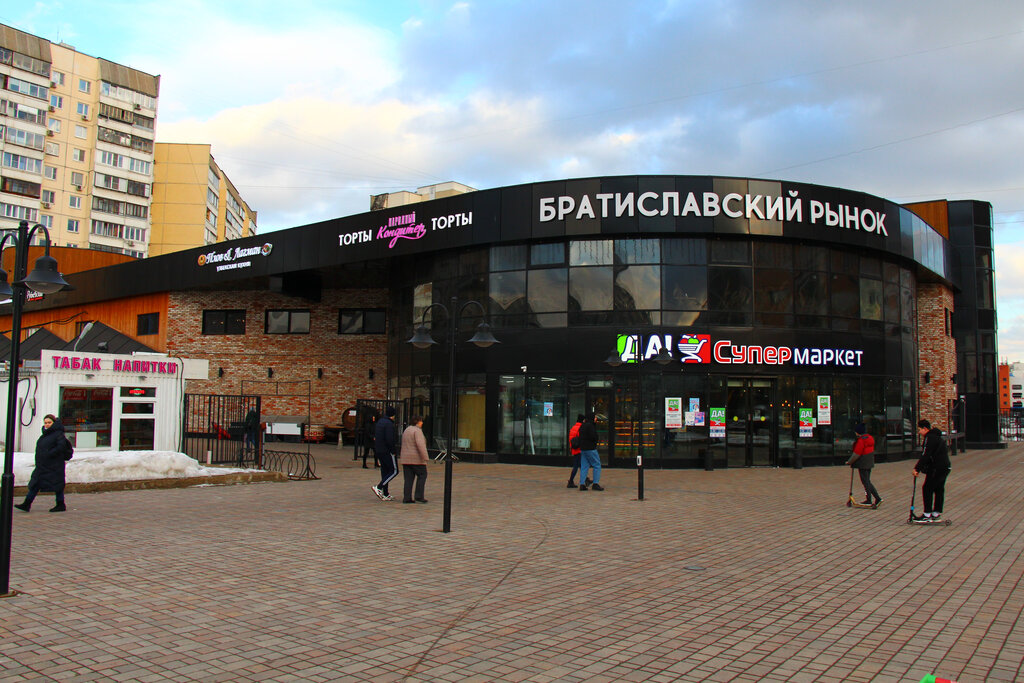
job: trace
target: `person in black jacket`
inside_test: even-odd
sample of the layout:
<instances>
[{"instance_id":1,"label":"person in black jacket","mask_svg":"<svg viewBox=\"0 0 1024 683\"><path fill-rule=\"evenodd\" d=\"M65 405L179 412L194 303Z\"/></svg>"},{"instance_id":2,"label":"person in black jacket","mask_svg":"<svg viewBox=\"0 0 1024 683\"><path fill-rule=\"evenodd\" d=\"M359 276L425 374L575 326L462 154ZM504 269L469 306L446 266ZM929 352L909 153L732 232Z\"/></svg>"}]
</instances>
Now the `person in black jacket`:
<instances>
[{"instance_id":1,"label":"person in black jacket","mask_svg":"<svg viewBox=\"0 0 1024 683\"><path fill-rule=\"evenodd\" d=\"M924 501L924 514L920 519L939 519L943 511L945 483L951 468L946 444L941 431L937 428L932 428L929 420L921 419L918 424L918 432L923 438L923 454L914 467L914 477L921 473L925 474L925 480L922 486L922 493Z\"/></svg>"},{"instance_id":2,"label":"person in black jacket","mask_svg":"<svg viewBox=\"0 0 1024 683\"><path fill-rule=\"evenodd\" d=\"M72 447L65 435L64 427L60 419L49 413L43 419L42 435L37 441L35 453L35 467L31 475L26 496L23 502L13 506L25 512L29 512L33 501L40 491L55 491L55 506L48 511L53 512L66 511L64 494L65 482L65 465L72 452Z\"/></svg>"},{"instance_id":3,"label":"person in black jacket","mask_svg":"<svg viewBox=\"0 0 1024 683\"><path fill-rule=\"evenodd\" d=\"M577 443L580 450L581 462L579 475L581 483L579 487L580 492L589 490L585 482L588 470L593 467L593 472L591 490L603 492L604 488L599 484L601 473L601 463L597 448L597 434L594 413L588 412L579 430Z\"/></svg>"},{"instance_id":4,"label":"person in black jacket","mask_svg":"<svg viewBox=\"0 0 1024 683\"><path fill-rule=\"evenodd\" d=\"M395 459L396 447L396 428L392 419L396 412L394 406L388 406L385 411L385 416L378 419L375 428L374 443L375 455L379 462L381 471L381 479L378 485L371 487L379 499L386 501L394 500L389 494L388 484L397 475L397 464Z\"/></svg>"}]
</instances>

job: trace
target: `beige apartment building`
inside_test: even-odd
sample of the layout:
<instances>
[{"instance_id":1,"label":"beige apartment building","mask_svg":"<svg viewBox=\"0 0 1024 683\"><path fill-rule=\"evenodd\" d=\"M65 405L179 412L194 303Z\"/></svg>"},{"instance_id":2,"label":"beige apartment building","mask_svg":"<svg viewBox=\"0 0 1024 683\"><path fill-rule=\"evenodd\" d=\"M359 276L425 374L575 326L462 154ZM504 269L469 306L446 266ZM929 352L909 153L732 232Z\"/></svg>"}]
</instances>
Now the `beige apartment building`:
<instances>
[{"instance_id":1,"label":"beige apartment building","mask_svg":"<svg viewBox=\"0 0 1024 683\"><path fill-rule=\"evenodd\" d=\"M371 196L371 210L380 210L454 196L476 191L475 188L453 181L444 182L420 187L414 192L408 191L402 191L391 193L385 193Z\"/></svg>"},{"instance_id":2,"label":"beige apartment building","mask_svg":"<svg viewBox=\"0 0 1024 683\"><path fill-rule=\"evenodd\" d=\"M256 235L256 212L248 206L226 174L220 169L211 153L211 144L157 143L155 148L154 187L151 206L153 231L148 252L153 256L227 240Z\"/></svg>"},{"instance_id":3,"label":"beige apartment building","mask_svg":"<svg viewBox=\"0 0 1024 683\"><path fill-rule=\"evenodd\" d=\"M15 226L20 219L47 226L52 244L123 254L139 258L256 234L256 217L210 154L210 145L155 145L155 135L160 77L79 52L70 45L58 43L0 24L0 228ZM158 169L157 157L168 166Z\"/></svg>"},{"instance_id":4,"label":"beige apartment building","mask_svg":"<svg viewBox=\"0 0 1024 683\"><path fill-rule=\"evenodd\" d=\"M46 225L54 245L87 248L142 257L148 254L156 111L160 79L156 76L78 52L70 45L54 43L0 24L0 129L2 133L2 160L0 164L0 221L28 220Z\"/></svg>"}]
</instances>

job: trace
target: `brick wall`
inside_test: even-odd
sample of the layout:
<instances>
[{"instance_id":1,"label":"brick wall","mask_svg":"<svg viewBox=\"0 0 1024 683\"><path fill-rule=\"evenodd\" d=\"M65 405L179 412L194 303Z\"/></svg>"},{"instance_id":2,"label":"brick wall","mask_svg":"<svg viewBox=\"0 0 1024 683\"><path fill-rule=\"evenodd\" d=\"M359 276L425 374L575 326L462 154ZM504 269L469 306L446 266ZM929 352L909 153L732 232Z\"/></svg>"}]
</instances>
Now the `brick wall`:
<instances>
[{"instance_id":1,"label":"brick wall","mask_svg":"<svg viewBox=\"0 0 1024 683\"><path fill-rule=\"evenodd\" d=\"M946 310L953 311L953 292L942 284L918 284L917 308L919 344L918 409L919 418L930 420L932 426L948 431L951 427L949 423L949 403L957 398L957 387L951 378L957 373L955 339L947 333ZM930 382L924 383L925 372L929 374Z\"/></svg>"},{"instance_id":2,"label":"brick wall","mask_svg":"<svg viewBox=\"0 0 1024 683\"><path fill-rule=\"evenodd\" d=\"M344 409L354 406L357 398L384 398L386 394L387 360L385 335L338 335L338 312L340 308L387 308L387 290L355 290L323 290L322 301L316 303L266 291L199 291L170 293L167 328L168 354L210 360L210 378L205 381L188 381L188 393L239 394L245 379L245 394L261 394L263 414L305 415L307 411L306 379L312 396L308 407L312 423L340 424ZM264 334L265 312L269 309L310 309L310 334ZM246 335L202 335L203 311L209 309L246 309ZM273 369L273 378L268 378L268 368ZM322 379L317 376L317 369L323 369ZM286 397L279 394L298 394Z\"/></svg>"}]
</instances>

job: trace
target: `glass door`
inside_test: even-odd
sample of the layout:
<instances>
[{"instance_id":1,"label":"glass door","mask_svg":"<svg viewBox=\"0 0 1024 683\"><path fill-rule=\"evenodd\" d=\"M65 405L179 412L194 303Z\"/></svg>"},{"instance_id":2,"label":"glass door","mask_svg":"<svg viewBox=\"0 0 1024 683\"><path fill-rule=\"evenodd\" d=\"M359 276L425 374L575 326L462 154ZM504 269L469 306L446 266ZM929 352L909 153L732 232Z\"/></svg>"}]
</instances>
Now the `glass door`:
<instances>
[{"instance_id":1,"label":"glass door","mask_svg":"<svg viewBox=\"0 0 1024 683\"><path fill-rule=\"evenodd\" d=\"M727 383L726 418L726 436L727 466L734 467L777 466L777 438L773 379L753 378L728 378Z\"/></svg>"},{"instance_id":2,"label":"glass door","mask_svg":"<svg viewBox=\"0 0 1024 683\"><path fill-rule=\"evenodd\" d=\"M611 426L613 419L612 408L613 404L612 395L612 390L608 388L588 388L586 394L586 408L594 414L598 440L597 450L603 464L609 464L609 457L613 447Z\"/></svg>"}]
</instances>

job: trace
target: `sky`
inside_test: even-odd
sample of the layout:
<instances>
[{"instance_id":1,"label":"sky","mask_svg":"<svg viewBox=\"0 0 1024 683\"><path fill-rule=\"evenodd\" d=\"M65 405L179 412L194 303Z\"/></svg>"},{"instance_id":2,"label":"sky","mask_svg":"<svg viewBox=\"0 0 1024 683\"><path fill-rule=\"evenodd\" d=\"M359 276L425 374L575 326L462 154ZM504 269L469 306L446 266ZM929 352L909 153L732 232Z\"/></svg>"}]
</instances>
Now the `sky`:
<instances>
[{"instance_id":1,"label":"sky","mask_svg":"<svg viewBox=\"0 0 1024 683\"><path fill-rule=\"evenodd\" d=\"M902 203L937 199L990 201L994 210L1000 359L1024 362L1024 78L1024 3L1010 1L890 0L847 2L716 0L404 0L178 1L55 0L43 3L7 3L0 11L1 23L161 77L157 141L211 143L213 155L257 214L260 233L368 211L370 196L453 180L481 189L560 178L644 174L741 176L808 182L862 191Z\"/></svg>"}]
</instances>

